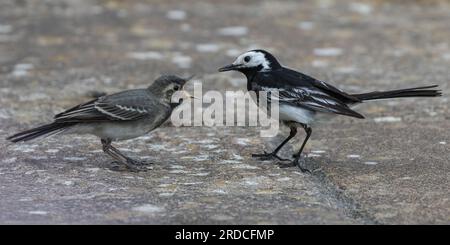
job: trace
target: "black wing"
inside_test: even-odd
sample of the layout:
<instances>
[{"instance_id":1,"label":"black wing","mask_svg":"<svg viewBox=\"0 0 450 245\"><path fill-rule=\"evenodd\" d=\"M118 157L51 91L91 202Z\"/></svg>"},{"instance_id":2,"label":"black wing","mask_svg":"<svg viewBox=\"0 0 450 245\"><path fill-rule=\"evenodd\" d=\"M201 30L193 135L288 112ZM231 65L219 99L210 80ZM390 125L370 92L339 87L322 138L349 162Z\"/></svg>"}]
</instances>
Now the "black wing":
<instances>
[{"instance_id":1,"label":"black wing","mask_svg":"<svg viewBox=\"0 0 450 245\"><path fill-rule=\"evenodd\" d=\"M56 115L55 117L55 121L60 122L88 122L111 121L124 121L140 119L141 118L152 113L153 105L157 103L152 100L147 92L143 90L131 90L107 96L100 97L83 104L74 107Z\"/></svg>"},{"instance_id":2,"label":"black wing","mask_svg":"<svg viewBox=\"0 0 450 245\"><path fill-rule=\"evenodd\" d=\"M329 113L334 113L359 118L364 118L362 115L354 111L347 106L346 101L349 101L353 96L347 94L331 86L326 89L321 88L319 84L321 82L305 75L306 79L300 76L293 76L298 72L293 73L283 74L280 71L275 73L273 71L260 73L252 80L257 82L252 82L251 86L253 91L265 91L270 92L277 91L279 103L284 103L302 107L307 109ZM324 83L324 87L328 84Z\"/></svg>"},{"instance_id":3,"label":"black wing","mask_svg":"<svg viewBox=\"0 0 450 245\"><path fill-rule=\"evenodd\" d=\"M280 78L284 83L278 85L284 85L292 87L304 87L321 91L339 100L344 103L352 103L363 102L356 97L345 92L327 83L316 79L312 77L294 70L286 68L276 70L269 72L275 77Z\"/></svg>"}]
</instances>

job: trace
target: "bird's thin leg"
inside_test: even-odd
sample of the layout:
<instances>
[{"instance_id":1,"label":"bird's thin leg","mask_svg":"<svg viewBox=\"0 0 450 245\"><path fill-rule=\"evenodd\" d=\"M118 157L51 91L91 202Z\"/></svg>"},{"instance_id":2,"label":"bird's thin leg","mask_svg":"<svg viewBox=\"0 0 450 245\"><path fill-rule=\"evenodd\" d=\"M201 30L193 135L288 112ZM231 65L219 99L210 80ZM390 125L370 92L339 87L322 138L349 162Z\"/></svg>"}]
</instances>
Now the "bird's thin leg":
<instances>
[{"instance_id":1,"label":"bird's thin leg","mask_svg":"<svg viewBox=\"0 0 450 245\"><path fill-rule=\"evenodd\" d=\"M126 160L123 156L119 155L112 151L111 150L111 140L109 140L101 139L103 152L107 154L115 160L114 163L120 163L126 165Z\"/></svg>"},{"instance_id":2,"label":"bird's thin leg","mask_svg":"<svg viewBox=\"0 0 450 245\"><path fill-rule=\"evenodd\" d=\"M137 171L135 172L141 171L147 169L142 169L138 167L140 166L136 164L135 161L122 154L122 153L111 145L111 140L107 140L103 139L101 140L103 148L103 151L114 159L119 163L123 164L128 167L131 171Z\"/></svg>"},{"instance_id":3,"label":"bird's thin leg","mask_svg":"<svg viewBox=\"0 0 450 245\"><path fill-rule=\"evenodd\" d=\"M111 151L111 140L103 139L101 139L102 144L102 148L104 152L113 158L117 161L120 162L124 162L126 159L122 156L115 153Z\"/></svg>"},{"instance_id":4,"label":"bird's thin leg","mask_svg":"<svg viewBox=\"0 0 450 245\"><path fill-rule=\"evenodd\" d=\"M294 166L298 166L302 172L307 172L311 173L312 172L308 169L302 166L301 161L300 163L301 153L302 153L304 148L312 133L312 129L308 125L304 124L302 125L306 133L306 136L301 146L301 147L296 155L295 160L294 158L293 164Z\"/></svg>"},{"instance_id":5,"label":"bird's thin leg","mask_svg":"<svg viewBox=\"0 0 450 245\"><path fill-rule=\"evenodd\" d=\"M278 156L277 154L286 143L294 137L297 133L297 128L295 127L290 127L290 133L288 137L272 152L271 153L267 153L265 150L263 154L252 154L252 157L256 157L264 159L268 159L275 158L282 161L288 161L288 159L284 159Z\"/></svg>"}]
</instances>

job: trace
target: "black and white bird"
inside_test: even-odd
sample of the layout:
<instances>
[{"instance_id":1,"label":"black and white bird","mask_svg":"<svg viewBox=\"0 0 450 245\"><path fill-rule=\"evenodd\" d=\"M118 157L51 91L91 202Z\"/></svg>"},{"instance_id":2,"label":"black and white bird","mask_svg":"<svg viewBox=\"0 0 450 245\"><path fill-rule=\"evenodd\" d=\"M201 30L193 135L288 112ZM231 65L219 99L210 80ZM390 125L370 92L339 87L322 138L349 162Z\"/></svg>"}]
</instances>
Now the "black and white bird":
<instances>
[{"instance_id":1,"label":"black and white bird","mask_svg":"<svg viewBox=\"0 0 450 245\"><path fill-rule=\"evenodd\" d=\"M220 68L219 72L234 70L243 73L247 78L247 90L256 92L265 91L270 99L270 92L275 90L278 92L279 110L279 120L285 124L290 128L290 134L273 152L261 154L254 154L251 156L266 159L275 158L281 160L286 160L279 157L277 154L284 145L297 134L297 127L303 128L306 133L306 137L301 146L292 163L297 166L303 171L309 171L301 164L300 157L304 147L311 135L312 131L311 126L319 115L343 115L362 119L365 117L349 107L370 100L406 97L433 97L442 95L440 90L436 90L437 85L379 92L378 91L358 94L349 94L331 85L299 72L282 66L274 56L265 50L252 50L238 56L232 64Z\"/></svg>"},{"instance_id":2,"label":"black and white bird","mask_svg":"<svg viewBox=\"0 0 450 245\"><path fill-rule=\"evenodd\" d=\"M14 143L32 140L42 136L47 136L64 133L65 134L90 134L98 136L101 140L104 152L112 157L118 164L123 164L132 171L145 170L144 165L148 163L132 159L126 156L110 144L114 141L125 140L135 138L146 134L162 125L170 116L174 108L182 102L182 98L177 102L172 102L172 95L177 91L182 90L184 85L190 79L185 79L172 75L165 75L156 79L152 85L145 89L134 89L100 97L85 103L76 106L56 115L53 122L39 127L20 132L7 138L9 140ZM186 92L186 96L190 97Z\"/></svg>"}]
</instances>

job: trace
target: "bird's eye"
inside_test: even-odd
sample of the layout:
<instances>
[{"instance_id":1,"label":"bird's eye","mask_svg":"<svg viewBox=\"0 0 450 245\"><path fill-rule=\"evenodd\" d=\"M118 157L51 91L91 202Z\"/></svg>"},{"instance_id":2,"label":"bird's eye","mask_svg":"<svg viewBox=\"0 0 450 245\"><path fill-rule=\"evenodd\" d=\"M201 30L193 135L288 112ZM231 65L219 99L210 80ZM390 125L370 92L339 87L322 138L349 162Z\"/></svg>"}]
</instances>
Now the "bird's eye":
<instances>
[{"instance_id":1,"label":"bird's eye","mask_svg":"<svg viewBox=\"0 0 450 245\"><path fill-rule=\"evenodd\" d=\"M251 59L251 57L249 56L245 56L244 59L245 62L249 62Z\"/></svg>"},{"instance_id":2,"label":"bird's eye","mask_svg":"<svg viewBox=\"0 0 450 245\"><path fill-rule=\"evenodd\" d=\"M180 87L178 85L174 86L173 90L174 89L176 91L178 91Z\"/></svg>"}]
</instances>

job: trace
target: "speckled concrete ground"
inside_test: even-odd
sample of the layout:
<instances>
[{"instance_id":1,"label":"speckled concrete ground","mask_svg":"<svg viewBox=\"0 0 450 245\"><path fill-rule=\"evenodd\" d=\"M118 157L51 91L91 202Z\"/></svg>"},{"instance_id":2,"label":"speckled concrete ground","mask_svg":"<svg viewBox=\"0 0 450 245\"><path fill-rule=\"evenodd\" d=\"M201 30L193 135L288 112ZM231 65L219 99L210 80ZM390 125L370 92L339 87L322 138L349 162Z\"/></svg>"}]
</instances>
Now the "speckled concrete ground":
<instances>
[{"instance_id":1,"label":"speckled concrete ground","mask_svg":"<svg viewBox=\"0 0 450 245\"><path fill-rule=\"evenodd\" d=\"M369 103L358 108L368 119L362 120L341 117L315 128L306 150L309 164L321 169L310 176L292 168L280 168L272 162L261 162L251 158L250 154L275 146L286 132L272 139L260 138L258 128L216 127L196 127L174 128L168 124L151 134L133 141L122 142L118 146L134 157L145 157L156 162L152 170L144 173L115 172L107 169L109 158L102 153L98 140L93 137L56 137L28 144L10 145L4 140L0 141L0 223L15 224L55 223L59 224L126 223L177 224L450 224L449 180L450 174L450 118L448 97L450 77L450 3L443 1L415 1L388 3L384 1L307 1L300 3L285 1L182 1L17 1L8 0L0 2L0 139L21 129L49 121L54 113L86 100L95 91L114 92L128 88L145 87L159 74L170 73L181 75L197 74L196 80L203 82L203 89L232 90L245 89L245 80L238 73L218 74L217 68L232 61L233 57L249 48L258 47L270 50L285 64L354 92L358 92L433 84L440 84L445 96L433 99L407 99ZM292 145L296 150L301 141L300 136ZM290 156L291 148L283 153Z\"/></svg>"}]
</instances>

